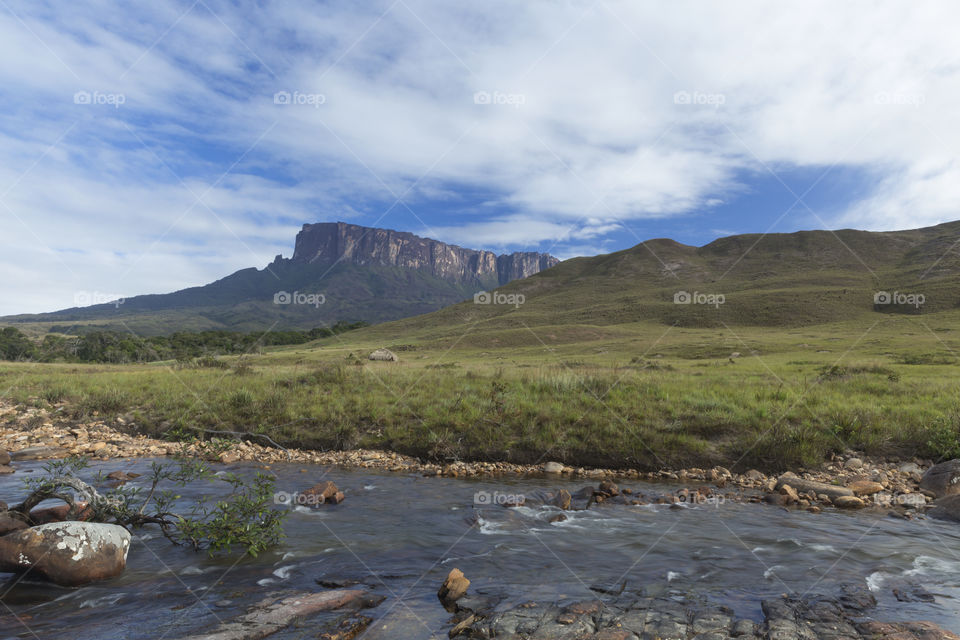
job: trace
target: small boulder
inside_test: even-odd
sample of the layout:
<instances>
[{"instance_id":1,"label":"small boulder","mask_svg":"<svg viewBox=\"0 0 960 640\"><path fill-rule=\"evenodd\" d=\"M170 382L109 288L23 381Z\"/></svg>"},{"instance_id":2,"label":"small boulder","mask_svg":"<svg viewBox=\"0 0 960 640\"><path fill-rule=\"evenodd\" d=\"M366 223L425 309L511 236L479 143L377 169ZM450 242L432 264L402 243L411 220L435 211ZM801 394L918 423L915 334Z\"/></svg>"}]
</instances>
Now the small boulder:
<instances>
[{"instance_id":1,"label":"small boulder","mask_svg":"<svg viewBox=\"0 0 960 640\"><path fill-rule=\"evenodd\" d=\"M614 497L619 495L620 491L618 485L611 481L604 481L600 483L599 488L600 493L610 497Z\"/></svg>"},{"instance_id":2,"label":"small boulder","mask_svg":"<svg viewBox=\"0 0 960 640\"><path fill-rule=\"evenodd\" d=\"M438 592L438 597L445 606L451 605L461 598L465 595L470 585L470 581L466 578L461 570L454 568L449 573Z\"/></svg>"},{"instance_id":3,"label":"small boulder","mask_svg":"<svg viewBox=\"0 0 960 640\"><path fill-rule=\"evenodd\" d=\"M779 478L776 483L777 489L787 483L796 490L805 494L811 491L818 496L823 495L827 496L831 501L836 497L847 496L853 496L853 491L850 489L816 481L808 480L802 478L792 473L786 473Z\"/></svg>"},{"instance_id":4,"label":"small boulder","mask_svg":"<svg viewBox=\"0 0 960 640\"><path fill-rule=\"evenodd\" d=\"M302 502L310 506L317 506L321 504L338 504L344 500L345 496L332 481L324 481L301 493L300 497Z\"/></svg>"},{"instance_id":5,"label":"small boulder","mask_svg":"<svg viewBox=\"0 0 960 640\"><path fill-rule=\"evenodd\" d=\"M955 459L932 466L923 474L920 484L921 490L930 491L935 497L939 498L960 493L960 459Z\"/></svg>"},{"instance_id":6,"label":"small boulder","mask_svg":"<svg viewBox=\"0 0 960 640\"><path fill-rule=\"evenodd\" d=\"M543 469L545 473L555 474L559 474L563 471L564 465L558 462L548 462L544 464Z\"/></svg>"},{"instance_id":7,"label":"small boulder","mask_svg":"<svg viewBox=\"0 0 960 640\"><path fill-rule=\"evenodd\" d=\"M12 517L7 512L0 512L0 537L22 529L28 528L28 525L22 520Z\"/></svg>"},{"instance_id":8,"label":"small boulder","mask_svg":"<svg viewBox=\"0 0 960 640\"><path fill-rule=\"evenodd\" d=\"M853 457L855 458L849 458L844 464L844 468L854 470L861 469L863 466L863 461L859 458Z\"/></svg>"},{"instance_id":9,"label":"small boulder","mask_svg":"<svg viewBox=\"0 0 960 640\"><path fill-rule=\"evenodd\" d=\"M0 571L16 573L29 573L36 577L41 577L61 586L76 586L117 576L124 571L131 538L130 534L125 528L109 524L73 522L43 524L0 537Z\"/></svg>"},{"instance_id":10,"label":"small boulder","mask_svg":"<svg viewBox=\"0 0 960 640\"><path fill-rule=\"evenodd\" d=\"M11 474L15 472L15 470L12 466L6 465L0 465L0 475L4 475Z\"/></svg>"},{"instance_id":11,"label":"small boulder","mask_svg":"<svg viewBox=\"0 0 960 640\"><path fill-rule=\"evenodd\" d=\"M852 509L862 508L866 506L866 503L860 498L853 496L837 496L832 499L833 505L839 508Z\"/></svg>"},{"instance_id":12,"label":"small boulder","mask_svg":"<svg viewBox=\"0 0 960 640\"><path fill-rule=\"evenodd\" d=\"M856 496L870 496L883 491L884 487L881 483L865 480L859 480L848 483L847 488L851 489Z\"/></svg>"},{"instance_id":13,"label":"small boulder","mask_svg":"<svg viewBox=\"0 0 960 640\"><path fill-rule=\"evenodd\" d=\"M70 505L65 504L54 507L40 509L36 509L30 512L30 518L32 522L38 525L67 521L70 514ZM84 521L90 518L93 514L93 510L84 502L76 502L76 515L69 520Z\"/></svg>"},{"instance_id":14,"label":"small boulder","mask_svg":"<svg viewBox=\"0 0 960 640\"><path fill-rule=\"evenodd\" d=\"M780 487L780 491L781 495L785 496L787 504L791 504L799 502L800 498L797 492L793 487L788 484L785 484Z\"/></svg>"},{"instance_id":15,"label":"small boulder","mask_svg":"<svg viewBox=\"0 0 960 640\"><path fill-rule=\"evenodd\" d=\"M11 460L10 454L7 451L0 449L0 466L5 466L10 464Z\"/></svg>"},{"instance_id":16,"label":"small boulder","mask_svg":"<svg viewBox=\"0 0 960 640\"><path fill-rule=\"evenodd\" d=\"M390 361L394 362L399 361L398 356L389 350L384 348L380 348L372 352L368 357L370 360L377 361Z\"/></svg>"},{"instance_id":17,"label":"small boulder","mask_svg":"<svg viewBox=\"0 0 960 640\"><path fill-rule=\"evenodd\" d=\"M960 522L960 494L955 494L936 500L932 505L931 509L927 512L929 516L934 518L956 522Z\"/></svg>"}]
</instances>

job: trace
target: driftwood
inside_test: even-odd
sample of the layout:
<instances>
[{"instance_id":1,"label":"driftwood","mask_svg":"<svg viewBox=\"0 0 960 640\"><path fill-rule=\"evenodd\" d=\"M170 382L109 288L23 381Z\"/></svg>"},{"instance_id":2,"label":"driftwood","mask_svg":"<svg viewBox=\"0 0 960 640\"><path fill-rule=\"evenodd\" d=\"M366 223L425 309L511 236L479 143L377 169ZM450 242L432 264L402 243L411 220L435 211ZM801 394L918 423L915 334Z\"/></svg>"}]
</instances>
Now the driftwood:
<instances>
[{"instance_id":1,"label":"driftwood","mask_svg":"<svg viewBox=\"0 0 960 640\"><path fill-rule=\"evenodd\" d=\"M259 640L278 632L290 625L295 619L324 611L338 609L354 603L363 603L366 592L361 590L332 590L316 593L306 593L280 599L270 598L259 603L251 612L232 621L224 623L208 634L189 636L180 640Z\"/></svg>"}]
</instances>

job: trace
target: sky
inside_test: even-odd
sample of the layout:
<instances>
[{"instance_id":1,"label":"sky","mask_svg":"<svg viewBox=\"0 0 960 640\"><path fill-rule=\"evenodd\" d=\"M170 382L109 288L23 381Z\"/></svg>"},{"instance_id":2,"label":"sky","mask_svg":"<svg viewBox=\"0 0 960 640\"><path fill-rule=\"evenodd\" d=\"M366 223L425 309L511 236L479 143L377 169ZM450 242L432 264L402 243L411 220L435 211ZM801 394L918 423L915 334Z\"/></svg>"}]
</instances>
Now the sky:
<instances>
[{"instance_id":1,"label":"sky","mask_svg":"<svg viewBox=\"0 0 960 640\"><path fill-rule=\"evenodd\" d=\"M295 235L303 223L337 221L403 230L464 246L501 252L544 250L561 258L608 253L660 236L699 246L729 234L848 228L879 230L917 228L955 219L960 186L960 50L955 43L960 4L937 2L727 2L571 0L478 3L407 0L368 0L364 2L171 0L161 2L0 0L0 267L4 276L0 314L46 311L205 284L242 268L266 266L277 254L291 257Z\"/></svg>"}]
</instances>

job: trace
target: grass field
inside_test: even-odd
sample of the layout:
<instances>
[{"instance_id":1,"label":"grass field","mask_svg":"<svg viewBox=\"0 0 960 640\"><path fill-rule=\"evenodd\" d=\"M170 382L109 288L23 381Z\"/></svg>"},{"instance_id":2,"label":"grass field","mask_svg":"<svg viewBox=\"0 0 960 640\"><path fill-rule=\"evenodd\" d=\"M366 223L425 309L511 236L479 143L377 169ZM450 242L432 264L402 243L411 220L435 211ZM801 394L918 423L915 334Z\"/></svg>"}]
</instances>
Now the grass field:
<instances>
[{"instance_id":1,"label":"grass field","mask_svg":"<svg viewBox=\"0 0 960 640\"><path fill-rule=\"evenodd\" d=\"M441 332L412 328L408 321L376 326L307 345L272 350L260 355L185 363L104 366L15 363L0 365L0 391L15 402L37 405L62 404L71 418L129 416L144 431L173 439L193 436L201 429L260 432L286 445L317 448L386 448L439 461L500 460L527 463L557 459L574 465L647 468L714 465L769 470L819 465L833 452L851 448L877 456L940 458L960 455L960 313L943 312L919 317L876 314L876 318L793 329L753 328L688 329L648 323L595 326L585 325L493 327L467 326ZM365 355L382 345L396 350L401 362L368 362Z\"/></svg>"}]
</instances>

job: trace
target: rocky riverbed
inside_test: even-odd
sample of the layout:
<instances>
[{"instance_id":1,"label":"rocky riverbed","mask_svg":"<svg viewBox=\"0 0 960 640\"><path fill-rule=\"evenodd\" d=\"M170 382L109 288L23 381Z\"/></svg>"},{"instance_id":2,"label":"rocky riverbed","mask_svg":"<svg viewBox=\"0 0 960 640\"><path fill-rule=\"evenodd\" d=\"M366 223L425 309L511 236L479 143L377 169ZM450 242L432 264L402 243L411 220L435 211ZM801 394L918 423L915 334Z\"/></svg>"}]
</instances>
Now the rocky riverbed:
<instances>
[{"instance_id":1,"label":"rocky riverbed","mask_svg":"<svg viewBox=\"0 0 960 640\"><path fill-rule=\"evenodd\" d=\"M671 497L674 502L716 500L768 502L775 505L818 510L826 507L891 509L896 513L907 517L939 496L920 487L923 472L933 464L928 460L891 461L875 460L849 452L819 469L798 469L793 476L769 475L754 469L738 472L719 467L708 469L666 469L648 473L630 469L596 469L568 466L551 460L535 465L520 465L502 462L457 462L439 465L392 452L365 450L319 452L284 448L258 442L257 436L245 435L223 450L201 444L179 444L136 435L136 424L122 417L110 422L97 420L79 423L63 416L62 407L50 409L0 404L0 451L11 451L15 460L57 458L78 454L100 460L181 455L194 455L227 464L251 460L265 465L290 462L456 478L545 475L596 480L663 482L688 486L688 492ZM13 471L10 467L0 464L0 473Z\"/></svg>"}]
</instances>

